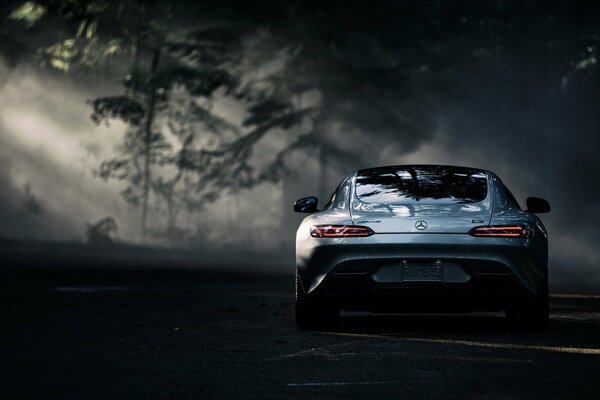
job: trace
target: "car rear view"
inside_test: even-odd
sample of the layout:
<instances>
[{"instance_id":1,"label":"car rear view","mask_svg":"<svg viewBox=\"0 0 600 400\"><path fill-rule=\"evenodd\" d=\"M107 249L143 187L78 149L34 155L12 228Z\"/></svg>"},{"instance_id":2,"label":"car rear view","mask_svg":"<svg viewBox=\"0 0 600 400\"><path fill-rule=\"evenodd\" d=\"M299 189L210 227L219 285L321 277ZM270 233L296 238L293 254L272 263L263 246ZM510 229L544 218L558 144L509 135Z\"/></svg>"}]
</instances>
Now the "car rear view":
<instances>
[{"instance_id":1,"label":"car rear view","mask_svg":"<svg viewBox=\"0 0 600 400\"><path fill-rule=\"evenodd\" d=\"M344 179L323 210L296 208L311 213L301 224L296 238L297 271L297 321L300 328L335 320L341 310L382 312L461 312L506 310L507 316L522 325L542 328L547 322L547 236L541 221L533 212L544 212L550 210L545 200L532 198L529 211L522 210L501 180L491 172L472 168L430 165L383 167L356 171Z\"/></svg>"}]
</instances>

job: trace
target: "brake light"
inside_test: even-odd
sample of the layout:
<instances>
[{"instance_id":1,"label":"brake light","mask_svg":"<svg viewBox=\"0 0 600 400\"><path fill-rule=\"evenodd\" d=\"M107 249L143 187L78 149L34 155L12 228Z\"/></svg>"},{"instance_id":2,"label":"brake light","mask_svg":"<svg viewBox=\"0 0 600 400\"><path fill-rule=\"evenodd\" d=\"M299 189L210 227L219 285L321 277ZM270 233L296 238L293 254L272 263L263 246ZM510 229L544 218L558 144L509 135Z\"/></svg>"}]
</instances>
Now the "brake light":
<instances>
[{"instance_id":1,"label":"brake light","mask_svg":"<svg viewBox=\"0 0 600 400\"><path fill-rule=\"evenodd\" d=\"M481 226L473 228L470 232L471 236L483 237L498 237L521 238L527 238L531 236L531 233L529 229L523 226Z\"/></svg>"},{"instance_id":2,"label":"brake light","mask_svg":"<svg viewBox=\"0 0 600 400\"><path fill-rule=\"evenodd\" d=\"M365 237L373 235L374 233L370 228L362 226L346 225L322 225L312 227L311 232L311 237L324 238L351 237Z\"/></svg>"}]
</instances>

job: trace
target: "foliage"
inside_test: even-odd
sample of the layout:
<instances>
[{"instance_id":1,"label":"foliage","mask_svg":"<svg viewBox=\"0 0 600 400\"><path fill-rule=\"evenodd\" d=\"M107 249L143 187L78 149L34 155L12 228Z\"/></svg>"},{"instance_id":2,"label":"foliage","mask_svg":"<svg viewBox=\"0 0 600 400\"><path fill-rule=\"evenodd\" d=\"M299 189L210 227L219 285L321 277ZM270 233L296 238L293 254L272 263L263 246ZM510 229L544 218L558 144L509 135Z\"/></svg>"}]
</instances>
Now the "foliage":
<instances>
[{"instance_id":1,"label":"foliage","mask_svg":"<svg viewBox=\"0 0 600 400\"><path fill-rule=\"evenodd\" d=\"M36 56L43 65L65 72L82 71L92 71L107 67L120 56L137 57L142 37L153 38L162 34L162 27L153 16L160 15L163 23L167 23L169 13L159 4L152 5L142 1L132 0L39 0L24 2L9 14L8 19L22 22L27 28L45 29L52 32L51 39L36 50ZM55 31L60 28L59 35Z\"/></svg>"},{"instance_id":2,"label":"foliage","mask_svg":"<svg viewBox=\"0 0 600 400\"><path fill-rule=\"evenodd\" d=\"M86 224L86 233L87 243L94 245L104 245L113 243L112 235L117 231L117 225L115 220L111 217L105 217L96 222L92 224Z\"/></svg>"},{"instance_id":3,"label":"foliage","mask_svg":"<svg viewBox=\"0 0 600 400\"><path fill-rule=\"evenodd\" d=\"M495 80L507 65L520 62L513 77L516 86L535 89L548 81L562 84L563 91L580 81L584 87L597 74L598 27L585 5L563 9L543 1L503 2L477 6L455 1L419 2L400 0L381 6L365 2L342 5L334 1L276 1L246 0L163 3L131 0L41 0L23 2L8 15L10 20L22 22L29 30L61 26L61 32L39 47L36 54L47 65L66 72L97 69L121 63L128 72L120 94L92 99L92 119L98 124L117 119L128 127L117 156L102 163L96 172L100 178L121 180L126 185L122 195L132 204L142 206L150 200L154 209L166 215L164 231L181 232L176 220L184 212L195 212L228 191L235 192L266 182L277 182L292 174L287 161L294 152L304 152L318 156L322 172L331 167L370 164L360 143L352 143L352 132L379 137L381 143L396 144L399 151L411 151L434 134L437 106L464 100L455 82L470 79L464 75L465 63L485 66ZM222 97L234 98L244 106L244 119L238 127L215 114L212 104ZM270 156L270 164L258 167L252 158L270 135L286 135L285 145ZM541 74L533 60L545 60L546 70ZM161 54L155 69L150 61L157 50Z\"/></svg>"},{"instance_id":4,"label":"foliage","mask_svg":"<svg viewBox=\"0 0 600 400\"><path fill-rule=\"evenodd\" d=\"M32 27L38 21L46 14L46 8L42 5L34 1L27 1L16 8L9 14L8 19L22 22L28 27Z\"/></svg>"}]
</instances>

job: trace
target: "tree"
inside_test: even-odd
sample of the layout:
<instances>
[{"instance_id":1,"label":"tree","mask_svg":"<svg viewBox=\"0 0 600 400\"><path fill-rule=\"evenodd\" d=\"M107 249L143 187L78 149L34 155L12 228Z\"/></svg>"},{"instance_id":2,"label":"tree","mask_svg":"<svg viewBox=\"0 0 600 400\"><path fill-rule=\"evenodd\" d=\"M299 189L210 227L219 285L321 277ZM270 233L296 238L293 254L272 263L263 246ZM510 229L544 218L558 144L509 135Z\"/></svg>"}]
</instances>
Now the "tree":
<instances>
[{"instance_id":1,"label":"tree","mask_svg":"<svg viewBox=\"0 0 600 400\"><path fill-rule=\"evenodd\" d=\"M332 134L336 130L342 132L359 132L386 138L393 143L403 143L405 150L413 149L424 139L431 136L433 99L448 86L437 72L443 56L435 47L438 37L434 27L437 16L407 2L398 2L379 9L363 3L344 8L333 2L297 2L275 8L256 2L233 3L227 7L226 19L232 26L259 26L246 50L249 56L244 60L242 85L238 89L238 96L248 103L248 118L243 122L250 132L223 151L242 167L257 143L270 132L284 132L307 121L311 125L289 142L274 159L272 164L255 174L254 181L276 181L285 176L286 158L295 151L311 151L318 156L321 167L320 191L323 195L328 189L327 170L335 166L364 164L360 148L352 146L350 140L344 141L345 134Z\"/></svg>"},{"instance_id":2,"label":"tree","mask_svg":"<svg viewBox=\"0 0 600 400\"><path fill-rule=\"evenodd\" d=\"M170 34L182 40L167 42L167 26L176 18L185 18L187 6L172 6L159 3L122 0L91 1L87 0L64 2L48 0L24 2L12 11L10 18L22 22L29 28L35 26L43 28L57 21L66 28L67 37L39 48L37 54L42 64L67 72L84 72L101 69L111 58L124 56L129 58L128 75L124 82L125 94L98 98L91 102L93 109L92 119L97 123L119 118L127 127L119 157L104 161L96 173L103 179L120 179L128 182L122 194L128 202L141 207L141 235L146 236L150 197L163 204L156 205L167 214L166 231L173 231L180 209L199 209L205 201L216 197L216 188L207 189L200 197L200 186L210 187L195 176L203 166L190 164L188 153L197 145L200 134L219 135L223 129L235 133L235 128L210 112L210 98L214 92L230 84L231 78L223 67L230 52L223 51L228 39L215 30L202 32L202 38L193 42L187 41L186 35ZM195 59L202 64L190 69L187 65ZM187 110L175 111L182 103L186 104ZM173 98L179 98L176 105Z\"/></svg>"},{"instance_id":3,"label":"tree","mask_svg":"<svg viewBox=\"0 0 600 400\"><path fill-rule=\"evenodd\" d=\"M117 56L130 55L133 59L137 56L140 38L152 32L152 14L153 8L145 8L144 3L134 0L72 0L68 1L46 0L37 1L24 1L8 15L8 20L21 22L27 30L50 32L47 41L41 42L34 55L42 65L66 72L78 71L82 72L97 71L107 67Z\"/></svg>"},{"instance_id":4,"label":"tree","mask_svg":"<svg viewBox=\"0 0 600 400\"><path fill-rule=\"evenodd\" d=\"M152 197L157 203L157 208L162 208L167 217L164 232L174 232L177 217L182 209L191 211L200 209L206 201L215 200L218 191L206 184L206 175L211 165L194 162L190 155L208 135L212 137L211 145L225 133L236 134L236 128L211 112L211 98L217 90L229 85L230 78L226 71L215 65L204 70L189 68L176 59L164 57L163 68L158 68L158 51L156 51L150 72L134 71L124 82L125 94L92 100L93 111L92 118L98 123L115 118L124 122L128 126L120 158L104 161L97 174L104 179L118 179L128 182L123 194L127 201L142 208L141 225L142 235L146 234L149 202Z\"/></svg>"},{"instance_id":5,"label":"tree","mask_svg":"<svg viewBox=\"0 0 600 400\"><path fill-rule=\"evenodd\" d=\"M60 21L67 35L39 48L38 55L49 65L72 73L101 64L100 59L120 59L129 73L123 94L93 100L94 116L99 123L114 118L124 121L128 128L119 157L106 161L97 172L102 178L127 181L126 199L141 208L143 228L150 209L158 209L166 215L165 231L175 230L180 213L199 209L225 192L235 192L264 183L278 183L295 173L289 161L292 153L307 152L320 164L319 192L322 196L329 188L328 170L362 166L379 161L363 156L377 153L384 145L393 144L398 154L414 149L433 135L440 104L463 100L454 85L460 81L463 88L476 80L464 74L465 65L481 65L497 79L508 62L519 61L517 94L529 95L541 80L563 77L565 91L578 79L594 74L596 66L597 27L587 19L581 30L565 36L562 28L574 29L569 18L582 19L586 11L573 6L568 18L555 18L561 11L539 1L474 6L460 1L420 2L401 0L378 7L366 2L342 6L337 2L308 1L267 3L258 0L182 2L175 5L121 0L57 2L59 1L25 2L10 15L33 29ZM246 111L240 127L232 127L213 113L208 104L223 96L234 96ZM269 165L257 168L252 158L269 135L285 135L287 143L271 155ZM538 64L529 61L546 57L552 61L552 77L538 77ZM378 138L379 147L355 139ZM523 9L532 10L534 17L523 17Z\"/></svg>"}]
</instances>

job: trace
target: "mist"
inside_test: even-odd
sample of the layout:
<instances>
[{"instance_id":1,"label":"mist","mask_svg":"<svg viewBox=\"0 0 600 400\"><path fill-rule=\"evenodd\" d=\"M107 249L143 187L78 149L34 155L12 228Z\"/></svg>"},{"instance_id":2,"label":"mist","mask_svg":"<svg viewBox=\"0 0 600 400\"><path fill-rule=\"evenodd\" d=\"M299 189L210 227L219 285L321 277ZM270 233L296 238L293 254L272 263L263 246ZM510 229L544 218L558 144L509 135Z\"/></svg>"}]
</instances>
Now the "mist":
<instances>
[{"instance_id":1,"label":"mist","mask_svg":"<svg viewBox=\"0 0 600 400\"><path fill-rule=\"evenodd\" d=\"M252 251L281 258L291 270L295 230L302 216L292 214L291 203L300 196L317 195L323 204L342 178L355 169L383 165L419 163L465 165L497 172L525 208L526 196L547 197L554 211L541 217L548 228L550 241L550 281L553 286L600 287L600 272L594 263L600 256L599 202L595 201L599 193L600 162L596 154L600 121L596 111L599 98L595 56L597 39L575 40L565 52L551 52L555 39L563 33L579 34L585 25L574 17L577 9L536 10L505 16L503 32L509 32L496 43L483 43L476 33L500 22L474 7L462 7L454 17L450 6L438 10L442 23L435 34L428 33L424 22L414 17L422 12L410 9L407 18L420 36L377 42L379 37L361 25L360 35L349 36L339 59L357 70L401 62L414 57L413 44L419 41L433 60L410 69L401 91L384 92L381 85L370 85L371 74L364 81L348 81L332 89L303 91L299 104L321 106L325 110L320 120L304 121L285 129L278 127L268 132L251 151L250 164L257 170L269 168L281 152L305 134L318 131L322 148L300 147L285 157L283 175L274 181L266 179L250 187L222 191L218 198L194 212L182 213L177 226L195 234L184 239L179 236L146 239L148 245L212 249L225 252ZM100 179L95 171L120 148L127 125L117 120L98 125L92 121L89 100L122 92L123 71L112 71L94 79L41 67L33 58L13 59L7 56L0 66L0 205L0 234L3 238L54 241L85 241L87 226L107 217L115 218L117 229L112 238L123 243L142 243L139 208L122 198L123 181ZM212 111L245 132L246 103L221 91L212 96ZM312 82L333 78L330 64L316 62L306 73L306 80ZM278 38L272 37L258 50L247 43L244 48L256 64L269 65L268 44ZM151 212L149 226L163 225L164 213ZM338 24L350 23L355 16L350 10L345 22L343 13ZM295 78L302 71L291 68L287 73ZM346 119L346 110L363 123ZM545 12L551 14L556 22L546 22ZM297 29L309 29L311 25L298 23ZM319 35L317 25L309 35ZM331 146L336 152L322 152ZM335 14L341 7L331 6ZM381 100L375 104L369 96Z\"/></svg>"}]
</instances>

